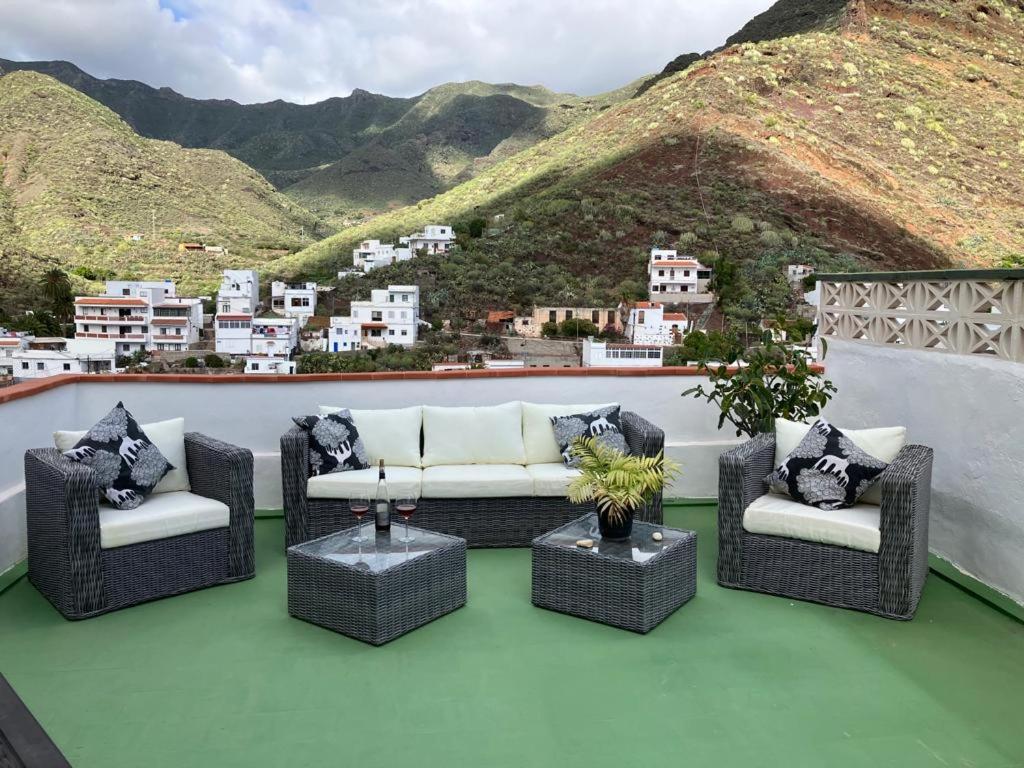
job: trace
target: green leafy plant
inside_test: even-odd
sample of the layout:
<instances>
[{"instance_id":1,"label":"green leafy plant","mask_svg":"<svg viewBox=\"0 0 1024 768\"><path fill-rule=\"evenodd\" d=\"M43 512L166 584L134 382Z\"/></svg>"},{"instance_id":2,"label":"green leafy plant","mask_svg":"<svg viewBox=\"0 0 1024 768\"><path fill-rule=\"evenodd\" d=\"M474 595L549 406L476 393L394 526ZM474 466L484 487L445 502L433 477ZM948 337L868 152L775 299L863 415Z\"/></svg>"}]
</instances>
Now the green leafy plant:
<instances>
[{"instance_id":1,"label":"green leafy plant","mask_svg":"<svg viewBox=\"0 0 1024 768\"><path fill-rule=\"evenodd\" d=\"M595 437L576 439L571 449L573 455L579 459L580 475L572 481L567 492L571 502L578 504L594 501L599 512L615 522L620 522L630 513L651 500L656 493L679 474L679 465L660 454L652 457L627 455L601 442Z\"/></svg>"},{"instance_id":2,"label":"green leafy plant","mask_svg":"<svg viewBox=\"0 0 1024 768\"><path fill-rule=\"evenodd\" d=\"M188 356L184 361L184 366L187 368L198 368L199 364L197 357L193 356Z\"/></svg>"},{"instance_id":3,"label":"green leafy plant","mask_svg":"<svg viewBox=\"0 0 1024 768\"><path fill-rule=\"evenodd\" d=\"M710 379L710 389L701 384L681 394L714 403L720 410L718 429L722 428L727 421L735 427L737 436L745 435L752 437L759 433L773 431L776 418L800 421L817 416L838 389L813 364L808 351L774 339L772 332L764 332L761 344L743 350L738 344L715 364L706 359L698 363L698 369ZM823 352L828 350L823 341Z\"/></svg>"},{"instance_id":4,"label":"green leafy plant","mask_svg":"<svg viewBox=\"0 0 1024 768\"><path fill-rule=\"evenodd\" d=\"M204 357L204 361L207 368L221 368L225 367L224 361L219 355L213 354L208 354Z\"/></svg>"}]
</instances>

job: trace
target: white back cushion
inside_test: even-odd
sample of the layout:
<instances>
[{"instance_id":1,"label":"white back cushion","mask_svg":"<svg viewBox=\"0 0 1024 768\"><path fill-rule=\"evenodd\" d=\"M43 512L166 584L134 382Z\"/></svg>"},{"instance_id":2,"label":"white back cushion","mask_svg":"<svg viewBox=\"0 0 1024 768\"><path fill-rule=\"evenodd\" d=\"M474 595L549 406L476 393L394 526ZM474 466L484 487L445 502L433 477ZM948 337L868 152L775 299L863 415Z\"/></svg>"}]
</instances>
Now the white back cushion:
<instances>
[{"instance_id":1,"label":"white back cushion","mask_svg":"<svg viewBox=\"0 0 1024 768\"><path fill-rule=\"evenodd\" d=\"M166 474L152 491L156 494L191 490L187 467L184 437L185 432L184 417L146 424L139 424L142 430L167 460L175 468ZM87 431L56 431L53 436L55 447L62 452L72 449L87 432Z\"/></svg>"},{"instance_id":2,"label":"white back cushion","mask_svg":"<svg viewBox=\"0 0 1024 768\"><path fill-rule=\"evenodd\" d=\"M527 464L564 463L558 443L555 439L550 418L586 413L615 404L591 404L587 405L557 404L539 404L523 402L522 407L523 420L522 427Z\"/></svg>"},{"instance_id":3,"label":"white back cushion","mask_svg":"<svg viewBox=\"0 0 1024 768\"><path fill-rule=\"evenodd\" d=\"M424 467L444 465L475 464L526 464L522 427L522 408L520 402L516 401L496 406L476 407L445 407L423 406L424 449L422 462Z\"/></svg>"},{"instance_id":4,"label":"white back cushion","mask_svg":"<svg viewBox=\"0 0 1024 768\"><path fill-rule=\"evenodd\" d=\"M838 427L858 448L883 461L891 463L906 443L906 427L890 427L855 430ZM776 443L775 462L776 466L795 449L810 429L808 424L781 419L776 419ZM877 482L859 499L860 503L881 505L881 483Z\"/></svg>"},{"instance_id":5,"label":"white back cushion","mask_svg":"<svg viewBox=\"0 0 1024 768\"><path fill-rule=\"evenodd\" d=\"M388 466L421 467L420 446L420 434L422 423L422 406L414 406L408 408L394 409L360 410L350 409L351 415L374 469L382 458ZM340 407L319 406L320 415L329 415L344 410Z\"/></svg>"}]
</instances>

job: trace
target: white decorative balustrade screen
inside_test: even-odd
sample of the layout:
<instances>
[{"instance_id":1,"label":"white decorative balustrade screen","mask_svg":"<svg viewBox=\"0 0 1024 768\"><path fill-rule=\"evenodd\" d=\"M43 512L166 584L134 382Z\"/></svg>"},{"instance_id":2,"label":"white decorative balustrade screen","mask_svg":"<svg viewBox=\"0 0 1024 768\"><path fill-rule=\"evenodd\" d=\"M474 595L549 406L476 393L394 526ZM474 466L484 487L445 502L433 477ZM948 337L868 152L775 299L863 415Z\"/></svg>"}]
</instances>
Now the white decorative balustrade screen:
<instances>
[{"instance_id":1,"label":"white decorative balustrade screen","mask_svg":"<svg viewBox=\"0 0 1024 768\"><path fill-rule=\"evenodd\" d=\"M992 356L1016 362L1024 362L1024 279L1019 270L994 270L983 272L964 272L962 277L953 272L890 275L822 276L819 312L819 332L821 336L961 354Z\"/></svg>"}]
</instances>

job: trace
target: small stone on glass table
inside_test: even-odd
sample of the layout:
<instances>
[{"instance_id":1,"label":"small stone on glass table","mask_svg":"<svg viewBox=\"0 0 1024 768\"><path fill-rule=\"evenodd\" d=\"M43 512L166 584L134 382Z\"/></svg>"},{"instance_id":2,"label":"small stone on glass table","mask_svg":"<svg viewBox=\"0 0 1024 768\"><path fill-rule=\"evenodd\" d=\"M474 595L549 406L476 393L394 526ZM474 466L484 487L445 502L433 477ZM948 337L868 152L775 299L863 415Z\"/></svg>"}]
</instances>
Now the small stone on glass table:
<instances>
[{"instance_id":1,"label":"small stone on glass table","mask_svg":"<svg viewBox=\"0 0 1024 768\"><path fill-rule=\"evenodd\" d=\"M663 534L657 531L652 534L652 539L655 541L662 541L663 539Z\"/></svg>"},{"instance_id":2,"label":"small stone on glass table","mask_svg":"<svg viewBox=\"0 0 1024 768\"><path fill-rule=\"evenodd\" d=\"M581 548L590 549L594 547L594 541L591 539L581 539L576 541L576 546Z\"/></svg>"}]
</instances>

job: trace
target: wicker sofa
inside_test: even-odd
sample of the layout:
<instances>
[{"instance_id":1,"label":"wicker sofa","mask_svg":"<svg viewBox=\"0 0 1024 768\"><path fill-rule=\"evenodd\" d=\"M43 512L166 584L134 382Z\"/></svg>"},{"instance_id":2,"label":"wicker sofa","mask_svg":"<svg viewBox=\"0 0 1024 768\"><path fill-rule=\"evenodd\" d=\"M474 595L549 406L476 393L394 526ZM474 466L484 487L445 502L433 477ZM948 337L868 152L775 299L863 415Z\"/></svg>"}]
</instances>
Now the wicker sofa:
<instances>
[{"instance_id":1,"label":"wicker sofa","mask_svg":"<svg viewBox=\"0 0 1024 768\"><path fill-rule=\"evenodd\" d=\"M376 460L385 457L391 497L411 495L420 498L414 521L420 527L464 538L470 547L526 547L537 536L593 510L593 504L572 505L566 497L566 487L576 471L564 467L551 431L549 416L578 413L598 407L590 405L543 405L519 403L476 409L413 408L388 411L351 411L374 466L369 469L310 478L308 432L296 426L281 437L282 477L287 547L355 525L346 500L357 493L372 495L377 479ZM653 456L663 451L664 432L634 413L623 411L619 417L630 453ZM518 439L522 458L504 464L501 449L494 447L512 427L519 435L505 435L512 444ZM660 493L637 517L642 520L662 523L662 498ZM407 413L406 427L396 427L389 414ZM438 435L438 422L451 417L447 435ZM404 455L389 457L395 440L402 442ZM501 418L495 416L496 409L505 409ZM338 410L321 406L322 413ZM449 443L438 450L439 441ZM339 487L324 491L332 483Z\"/></svg>"},{"instance_id":2,"label":"wicker sofa","mask_svg":"<svg viewBox=\"0 0 1024 768\"><path fill-rule=\"evenodd\" d=\"M761 592L867 612L894 619L910 620L914 616L928 571L928 527L933 449L919 445L904 445L880 477L880 504L874 509L855 510L847 531L838 530L840 541L846 535L845 545L782 535L753 532L749 510L762 506L800 505L786 499L773 500L764 481L775 465L776 435L763 433L720 457L718 582L723 586ZM823 519L835 513L822 512Z\"/></svg>"},{"instance_id":3,"label":"wicker sofa","mask_svg":"<svg viewBox=\"0 0 1024 768\"><path fill-rule=\"evenodd\" d=\"M253 453L197 433L180 432L190 488L151 496L137 509L147 514L127 519L111 507L100 507L95 473L90 467L67 458L56 448L27 450L25 457L29 581L68 619L82 619L143 602L219 584L248 579L254 575L253 528ZM184 531L194 527L203 529L160 537L154 522L157 529ZM195 522L206 515L206 527ZM220 516L212 523L209 515Z\"/></svg>"}]
</instances>

